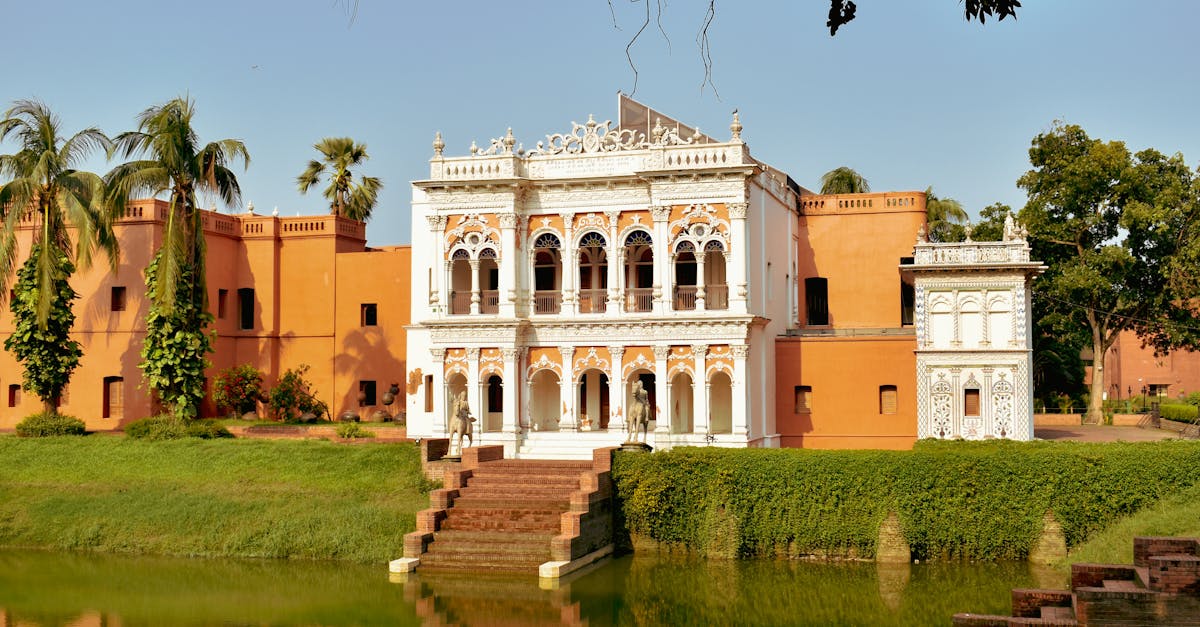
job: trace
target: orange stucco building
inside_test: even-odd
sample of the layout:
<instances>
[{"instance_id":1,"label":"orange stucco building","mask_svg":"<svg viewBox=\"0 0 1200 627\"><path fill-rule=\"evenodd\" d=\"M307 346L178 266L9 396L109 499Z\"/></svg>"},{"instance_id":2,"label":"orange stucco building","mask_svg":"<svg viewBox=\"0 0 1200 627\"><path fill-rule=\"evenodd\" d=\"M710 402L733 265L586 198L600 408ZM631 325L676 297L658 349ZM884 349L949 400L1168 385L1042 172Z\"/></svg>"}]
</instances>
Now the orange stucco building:
<instances>
[{"instance_id":1,"label":"orange stucco building","mask_svg":"<svg viewBox=\"0 0 1200 627\"><path fill-rule=\"evenodd\" d=\"M336 415L349 409L365 416L381 408L381 397L391 383L405 384L405 329L409 316L410 247L367 248L363 223L332 216L277 217L252 214L230 215L204 211L203 222L208 251L207 283L215 337L208 376L211 381L219 370L240 364L252 364L264 374L264 384L271 386L285 370L305 364L317 395ZM76 322L72 335L82 344L83 358L63 395L62 411L80 418L93 430L111 429L157 411L138 369L148 307L143 271L161 242L167 204L159 199L134 202L114 226L122 249L117 271L112 273L102 257L89 271L77 272L70 282L81 297L75 302ZM0 385L6 393L0 405L0 428L11 428L26 415L40 410L40 401L20 388L22 369L9 351L0 354ZM12 333L12 317L6 307L0 315L0 334ZM29 249L31 222L19 234L22 254ZM210 397L201 408L202 415L217 414ZM366 402L359 404L359 390L366 393Z\"/></svg>"},{"instance_id":2,"label":"orange stucco building","mask_svg":"<svg viewBox=\"0 0 1200 627\"><path fill-rule=\"evenodd\" d=\"M1121 333L1105 357L1105 386L1108 399L1124 399L1143 394L1163 398L1180 398L1195 392L1200 392L1200 351L1179 350L1163 355L1155 355L1152 348L1145 347L1134 332L1126 331Z\"/></svg>"}]
</instances>

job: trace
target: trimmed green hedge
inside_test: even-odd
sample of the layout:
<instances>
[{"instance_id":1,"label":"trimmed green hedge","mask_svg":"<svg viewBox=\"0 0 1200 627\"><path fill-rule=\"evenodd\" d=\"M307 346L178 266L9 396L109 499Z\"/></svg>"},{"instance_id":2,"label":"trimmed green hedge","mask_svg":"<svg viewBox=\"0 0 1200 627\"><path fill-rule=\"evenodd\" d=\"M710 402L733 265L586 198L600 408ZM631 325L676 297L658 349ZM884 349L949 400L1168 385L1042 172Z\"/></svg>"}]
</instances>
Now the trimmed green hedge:
<instances>
[{"instance_id":1,"label":"trimmed green hedge","mask_svg":"<svg viewBox=\"0 0 1200 627\"><path fill-rule=\"evenodd\" d=\"M61 414L50 414L42 412L30 415L25 418L15 426L15 433L21 437L46 437L70 435L86 435L85 423L72 416Z\"/></svg>"},{"instance_id":2,"label":"trimmed green hedge","mask_svg":"<svg viewBox=\"0 0 1200 627\"><path fill-rule=\"evenodd\" d=\"M1200 407L1195 406L1188 404L1162 404L1159 408L1159 417L1167 419L1182 422L1197 423L1200 416Z\"/></svg>"},{"instance_id":3,"label":"trimmed green hedge","mask_svg":"<svg viewBox=\"0 0 1200 627\"><path fill-rule=\"evenodd\" d=\"M620 529L626 533L710 555L738 556L811 555L873 557L879 526L890 510L897 513L915 558L1025 559L1040 533L1045 512L1051 510L1062 526L1068 546L1075 546L1122 515L1134 512L1183 486L1200 483L1200 442L1179 441L1103 444L1036 442L919 442L912 451L840 451L686 448L646 455L617 453L613 468Z\"/></svg>"}]
</instances>

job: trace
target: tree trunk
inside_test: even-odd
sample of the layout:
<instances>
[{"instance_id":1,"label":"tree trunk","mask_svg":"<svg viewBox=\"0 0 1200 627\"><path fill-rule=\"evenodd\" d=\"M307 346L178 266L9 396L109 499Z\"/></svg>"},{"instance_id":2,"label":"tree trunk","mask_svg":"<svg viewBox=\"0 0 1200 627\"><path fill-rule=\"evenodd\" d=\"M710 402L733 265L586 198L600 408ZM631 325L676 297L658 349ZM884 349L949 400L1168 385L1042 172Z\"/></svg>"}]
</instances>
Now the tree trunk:
<instances>
[{"instance_id":1,"label":"tree trunk","mask_svg":"<svg viewBox=\"0 0 1200 627\"><path fill-rule=\"evenodd\" d=\"M1083 422L1089 424L1102 424L1104 415L1103 410L1103 396L1105 388L1104 365L1107 346L1103 339L1102 333L1097 329L1093 328L1093 345L1092 374L1089 395L1088 409Z\"/></svg>"},{"instance_id":2,"label":"tree trunk","mask_svg":"<svg viewBox=\"0 0 1200 627\"><path fill-rule=\"evenodd\" d=\"M47 415L53 415L57 414L57 403L55 398L49 398L47 399L42 399L43 409L43 413Z\"/></svg>"}]
</instances>

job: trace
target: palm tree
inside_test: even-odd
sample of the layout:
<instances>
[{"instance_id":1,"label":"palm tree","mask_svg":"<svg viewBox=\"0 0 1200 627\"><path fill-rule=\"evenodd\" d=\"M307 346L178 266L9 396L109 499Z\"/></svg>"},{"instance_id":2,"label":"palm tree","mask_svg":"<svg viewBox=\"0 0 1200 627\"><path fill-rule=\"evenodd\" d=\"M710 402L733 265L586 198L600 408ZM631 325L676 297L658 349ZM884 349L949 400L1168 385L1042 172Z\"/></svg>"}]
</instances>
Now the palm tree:
<instances>
[{"instance_id":1,"label":"palm tree","mask_svg":"<svg viewBox=\"0 0 1200 627\"><path fill-rule=\"evenodd\" d=\"M75 318L70 304L76 296L68 282L76 267L89 268L95 251L104 251L114 271L118 263L118 245L112 231L111 214L105 209L102 179L96 174L75 169L94 149L107 150L111 142L99 129L87 128L66 139L61 132L59 119L42 102L23 100L15 102L0 122L0 142L12 136L21 146L15 154L0 155L0 176L9 181L0 188L0 210L5 224L0 241L0 280L6 288L17 267L17 228L23 220L32 218L35 226L29 254L18 275L13 306L16 330L4 344L25 364L24 387L37 393L47 413L55 413L57 402L81 355L78 343L68 337ZM7 289L0 289L0 300L7 294ZM70 241L73 228L75 236L74 244Z\"/></svg>"},{"instance_id":2,"label":"palm tree","mask_svg":"<svg viewBox=\"0 0 1200 627\"><path fill-rule=\"evenodd\" d=\"M821 194L836 194L865 193L871 191L868 181L856 171L848 167L843 166L834 169L823 175L821 179Z\"/></svg>"},{"instance_id":3,"label":"palm tree","mask_svg":"<svg viewBox=\"0 0 1200 627\"><path fill-rule=\"evenodd\" d=\"M931 186L926 190L927 200L927 217L929 242L956 242L965 239L967 232L965 225L968 219L968 215L960 202L951 198L939 198L933 191Z\"/></svg>"},{"instance_id":4,"label":"palm tree","mask_svg":"<svg viewBox=\"0 0 1200 627\"><path fill-rule=\"evenodd\" d=\"M328 172L329 184L322 195L330 201L331 214L365 222L369 219L377 200L378 192L384 186L379 178L362 176L356 184L350 168L362 165L368 158L365 144L355 143L353 139L346 137L323 138L313 147L323 155L323 161L311 160L303 173L296 178L300 193L307 193L310 187L320 181L321 175Z\"/></svg>"},{"instance_id":5,"label":"palm tree","mask_svg":"<svg viewBox=\"0 0 1200 627\"><path fill-rule=\"evenodd\" d=\"M169 195L169 207L162 245L147 271L147 284L152 302L142 354L145 379L177 417L193 417L203 394L203 371L210 342L204 328L212 318L207 309L204 238L197 193L214 194L227 206L240 205L240 186L230 167L239 158L247 168L251 157L241 140L226 139L202 145L191 124L196 110L191 99L179 98L147 109L138 116L138 129L115 137L113 153L128 159L136 155L143 158L118 165L105 177L114 207L122 208L133 195Z\"/></svg>"}]
</instances>

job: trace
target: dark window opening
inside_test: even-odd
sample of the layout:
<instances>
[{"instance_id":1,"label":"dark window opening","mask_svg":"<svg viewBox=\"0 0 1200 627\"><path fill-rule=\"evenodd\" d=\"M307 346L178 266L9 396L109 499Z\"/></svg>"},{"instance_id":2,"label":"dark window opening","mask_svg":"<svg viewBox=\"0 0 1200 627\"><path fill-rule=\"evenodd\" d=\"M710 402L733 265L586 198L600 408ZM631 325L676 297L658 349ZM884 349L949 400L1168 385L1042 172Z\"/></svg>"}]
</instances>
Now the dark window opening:
<instances>
[{"instance_id":1,"label":"dark window opening","mask_svg":"<svg viewBox=\"0 0 1200 627\"><path fill-rule=\"evenodd\" d=\"M360 305L360 322L361 326L377 326L377 304L371 303L365 303Z\"/></svg>"},{"instance_id":2,"label":"dark window opening","mask_svg":"<svg viewBox=\"0 0 1200 627\"><path fill-rule=\"evenodd\" d=\"M119 418L123 416L123 377L111 376L103 378L102 418Z\"/></svg>"},{"instance_id":3,"label":"dark window opening","mask_svg":"<svg viewBox=\"0 0 1200 627\"><path fill-rule=\"evenodd\" d=\"M253 288L238 288L239 328L243 330L249 330L254 328L254 323L255 293Z\"/></svg>"},{"instance_id":4,"label":"dark window opening","mask_svg":"<svg viewBox=\"0 0 1200 627\"><path fill-rule=\"evenodd\" d=\"M910 326L914 324L915 296L915 291L914 286L910 283L903 281L901 283L901 326Z\"/></svg>"},{"instance_id":5,"label":"dark window opening","mask_svg":"<svg viewBox=\"0 0 1200 627\"><path fill-rule=\"evenodd\" d=\"M879 387L879 410L880 414L897 414L897 387L894 385L884 385Z\"/></svg>"},{"instance_id":6,"label":"dark window opening","mask_svg":"<svg viewBox=\"0 0 1200 627\"><path fill-rule=\"evenodd\" d=\"M812 390L811 386L794 386L794 413L810 413L812 409Z\"/></svg>"},{"instance_id":7,"label":"dark window opening","mask_svg":"<svg viewBox=\"0 0 1200 627\"><path fill-rule=\"evenodd\" d=\"M426 375L424 379L425 396L424 399L424 411L428 413L433 411L434 400L433 391L433 375Z\"/></svg>"},{"instance_id":8,"label":"dark window opening","mask_svg":"<svg viewBox=\"0 0 1200 627\"><path fill-rule=\"evenodd\" d=\"M359 381L359 406L372 406L376 405L376 381L370 380Z\"/></svg>"},{"instance_id":9,"label":"dark window opening","mask_svg":"<svg viewBox=\"0 0 1200 627\"><path fill-rule=\"evenodd\" d=\"M217 316L220 320L226 317L228 289L218 289L217 308Z\"/></svg>"},{"instance_id":10,"label":"dark window opening","mask_svg":"<svg viewBox=\"0 0 1200 627\"><path fill-rule=\"evenodd\" d=\"M502 412L503 398L503 389L501 376L493 375L488 378L487 386L487 411L490 413Z\"/></svg>"},{"instance_id":11,"label":"dark window opening","mask_svg":"<svg viewBox=\"0 0 1200 627\"><path fill-rule=\"evenodd\" d=\"M112 312L124 311L126 307L126 288L123 286L113 286L111 289L110 303Z\"/></svg>"},{"instance_id":12,"label":"dark window opening","mask_svg":"<svg viewBox=\"0 0 1200 627\"><path fill-rule=\"evenodd\" d=\"M21 401L21 386L18 384L10 384L8 387L8 407L17 407Z\"/></svg>"},{"instance_id":13,"label":"dark window opening","mask_svg":"<svg viewBox=\"0 0 1200 627\"><path fill-rule=\"evenodd\" d=\"M805 290L807 317L807 324L811 326L823 326L829 324L828 298L828 287L826 278L816 277L805 278Z\"/></svg>"},{"instance_id":14,"label":"dark window opening","mask_svg":"<svg viewBox=\"0 0 1200 627\"><path fill-rule=\"evenodd\" d=\"M978 417L980 414L980 391L977 389L966 389L964 392L964 416L969 416Z\"/></svg>"},{"instance_id":15,"label":"dark window opening","mask_svg":"<svg viewBox=\"0 0 1200 627\"><path fill-rule=\"evenodd\" d=\"M482 289L491 290L498 290L499 280L499 272L498 268L490 268L487 275L486 286Z\"/></svg>"}]
</instances>

